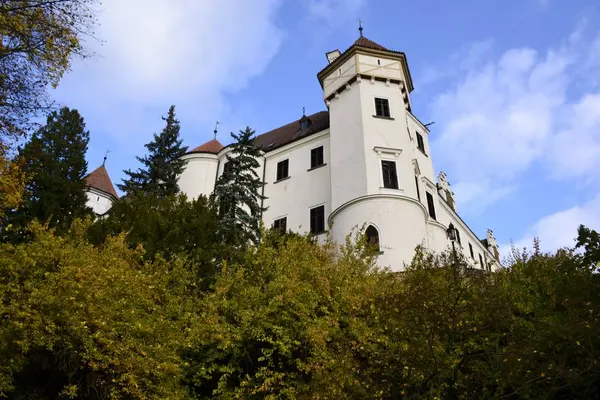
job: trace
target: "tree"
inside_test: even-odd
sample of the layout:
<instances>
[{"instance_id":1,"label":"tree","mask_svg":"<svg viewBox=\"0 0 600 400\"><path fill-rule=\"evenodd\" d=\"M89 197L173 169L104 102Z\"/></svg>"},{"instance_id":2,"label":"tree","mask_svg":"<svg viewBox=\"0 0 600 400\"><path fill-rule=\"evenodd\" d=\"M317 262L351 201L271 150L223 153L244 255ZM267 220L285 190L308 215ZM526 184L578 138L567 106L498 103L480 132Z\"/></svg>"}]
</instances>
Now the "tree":
<instances>
[{"instance_id":1,"label":"tree","mask_svg":"<svg viewBox=\"0 0 600 400\"><path fill-rule=\"evenodd\" d=\"M267 209L262 207L263 198L261 191L264 184L256 172L260 165L257 159L262 156L260 151L253 143L255 131L248 127L238 134L230 133L235 142L231 146L231 152L228 156L227 167L217 181L213 195L219 207L220 224L218 232L225 242L243 248L250 242L257 243L259 239L261 218L261 213Z\"/></svg>"},{"instance_id":2,"label":"tree","mask_svg":"<svg viewBox=\"0 0 600 400\"><path fill-rule=\"evenodd\" d=\"M187 347L197 318L192 313L197 298L193 293L193 280L178 261L167 262L158 259L151 263L143 261L142 252L127 248L122 237L109 238L100 249L85 241L86 224L76 221L69 233L60 237L36 223L32 224L33 240L19 245L0 244L0 348L0 397L18 399L56 399L60 398L103 399L185 399L185 388L179 383L183 377L184 366L178 353Z\"/></svg>"},{"instance_id":3,"label":"tree","mask_svg":"<svg viewBox=\"0 0 600 400\"><path fill-rule=\"evenodd\" d=\"M83 38L93 34L92 29L96 23L93 6L99 2L95 0L3 0L0 4L0 135L4 140L17 138L25 134L30 125L31 118L49 110L51 105L48 99L46 90L48 86L56 86L63 75L69 69L71 57L84 57L88 56L82 45Z\"/></svg>"},{"instance_id":4,"label":"tree","mask_svg":"<svg viewBox=\"0 0 600 400\"><path fill-rule=\"evenodd\" d=\"M22 160L16 157L10 157L8 149L0 143L0 220L2 220L10 210L15 209L22 204L26 181L26 176L22 169Z\"/></svg>"},{"instance_id":5,"label":"tree","mask_svg":"<svg viewBox=\"0 0 600 400\"><path fill-rule=\"evenodd\" d=\"M578 226L578 234L576 248L584 248L583 258L585 263L596 269L600 267L600 236L598 232L582 225Z\"/></svg>"},{"instance_id":6,"label":"tree","mask_svg":"<svg viewBox=\"0 0 600 400\"><path fill-rule=\"evenodd\" d=\"M47 224L51 227L68 228L74 219L89 214L90 210L87 205L85 174L87 170L87 163L85 159L89 138L89 132L85 130L85 122L77 110L64 107L59 112L54 111L48 116L46 124L35 132L30 140L20 151L20 156L23 161L23 172L31 176L26 185L23 205L9 213L5 226L13 223L13 229L22 229L35 218Z\"/></svg>"},{"instance_id":7,"label":"tree","mask_svg":"<svg viewBox=\"0 0 600 400\"><path fill-rule=\"evenodd\" d=\"M165 197L179 192L178 177L182 173L186 163L181 157L187 152L187 146L182 146L182 140L179 135L180 128L179 122L175 117L175 106L170 106L167 118L161 117L166 122L166 126L159 135L153 134L153 141L145 145L149 152L147 156L135 158L144 166L136 171L127 170L123 172L129 177L117 186L128 195L135 194L141 192L161 197Z\"/></svg>"},{"instance_id":8,"label":"tree","mask_svg":"<svg viewBox=\"0 0 600 400\"><path fill-rule=\"evenodd\" d=\"M214 260L226 251L216 235L218 222L216 208L210 200L202 196L196 199L188 200L186 196L180 194L162 198L151 196L134 196L122 199L113 204L106 218L97 220L90 228L89 235L91 242L100 245L109 237L124 235L125 242L133 249L142 246L145 259L153 260L160 256L168 261L178 258L183 259L187 268L194 271L196 282L202 281L207 285L211 283L216 272Z\"/></svg>"}]
</instances>

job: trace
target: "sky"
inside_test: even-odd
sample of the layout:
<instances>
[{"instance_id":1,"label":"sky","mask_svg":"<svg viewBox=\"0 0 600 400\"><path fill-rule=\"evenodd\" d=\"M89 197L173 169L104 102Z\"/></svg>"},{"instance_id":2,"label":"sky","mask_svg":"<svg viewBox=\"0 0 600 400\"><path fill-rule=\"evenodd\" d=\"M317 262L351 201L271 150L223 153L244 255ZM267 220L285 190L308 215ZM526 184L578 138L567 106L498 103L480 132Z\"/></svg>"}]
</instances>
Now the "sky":
<instances>
[{"instance_id":1,"label":"sky","mask_svg":"<svg viewBox=\"0 0 600 400\"><path fill-rule=\"evenodd\" d=\"M97 10L100 25L87 45L96 55L76 62L52 95L60 104L78 109L85 119L91 138L87 157L90 171L100 164L105 153L109 149L107 168L114 184L121 181L123 169L137 168L135 156L144 154L144 146L164 126L161 118L174 103L185 144L193 148L211 139L216 121L220 121L218 138L224 145L231 141L228 133L250 126L260 134L300 118L304 106L308 114L326 109L316 75L326 64L325 52L348 48L358 37L358 19L364 21L364 35L377 43L406 54L415 88L411 95L414 114L422 121L433 122L429 138L435 171L445 171L456 197L458 212L480 238L491 227L505 255L512 245L531 247L532 239L538 236L545 251L573 245L579 223L600 230L600 98L600 3L596 0L462 0L458 3L441 0L105 0Z\"/></svg>"}]
</instances>

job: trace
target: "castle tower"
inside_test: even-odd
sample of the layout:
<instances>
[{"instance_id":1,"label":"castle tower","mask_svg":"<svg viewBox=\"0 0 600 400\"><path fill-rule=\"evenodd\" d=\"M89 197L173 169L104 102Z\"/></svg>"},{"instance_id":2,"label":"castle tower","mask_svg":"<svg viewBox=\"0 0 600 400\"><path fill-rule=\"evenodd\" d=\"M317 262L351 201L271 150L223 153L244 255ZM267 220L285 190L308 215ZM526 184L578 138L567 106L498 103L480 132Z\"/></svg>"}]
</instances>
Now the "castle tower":
<instances>
[{"instance_id":1,"label":"castle tower","mask_svg":"<svg viewBox=\"0 0 600 400\"><path fill-rule=\"evenodd\" d=\"M426 193L421 174L433 182L433 170L430 158L426 157L425 134L426 129L411 113L410 92L414 89L405 53L389 50L365 37L361 35L348 50L342 53L337 50L327 53L329 63L318 75L330 114L331 178L331 214L329 218L334 239L341 243L354 226L365 224L368 236L379 242L381 251L380 262L385 265L389 261L401 259L410 260L416 246L427 241L429 214L426 205L431 192L436 195L435 185ZM423 154L417 156L417 147Z\"/></svg>"}]
</instances>

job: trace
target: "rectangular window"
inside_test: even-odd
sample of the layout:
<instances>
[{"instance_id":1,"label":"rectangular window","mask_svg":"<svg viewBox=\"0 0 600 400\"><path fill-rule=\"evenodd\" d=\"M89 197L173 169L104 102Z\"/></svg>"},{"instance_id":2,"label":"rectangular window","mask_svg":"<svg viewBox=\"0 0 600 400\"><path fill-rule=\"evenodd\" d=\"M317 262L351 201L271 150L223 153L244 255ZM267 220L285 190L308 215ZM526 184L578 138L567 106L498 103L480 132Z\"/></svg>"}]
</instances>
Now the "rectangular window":
<instances>
[{"instance_id":1,"label":"rectangular window","mask_svg":"<svg viewBox=\"0 0 600 400\"><path fill-rule=\"evenodd\" d=\"M321 233L325 231L325 211L324 206L320 206L310 210L310 232L313 234L317 234Z\"/></svg>"},{"instance_id":2,"label":"rectangular window","mask_svg":"<svg viewBox=\"0 0 600 400\"><path fill-rule=\"evenodd\" d=\"M418 177L416 176L415 175L415 180L417 195L419 201L421 201L419 185L418 181Z\"/></svg>"},{"instance_id":3,"label":"rectangular window","mask_svg":"<svg viewBox=\"0 0 600 400\"><path fill-rule=\"evenodd\" d=\"M375 99L375 104L376 116L385 117L390 117L390 112L389 103L388 99L376 98Z\"/></svg>"},{"instance_id":4,"label":"rectangular window","mask_svg":"<svg viewBox=\"0 0 600 400\"><path fill-rule=\"evenodd\" d=\"M273 222L273 229L280 231L281 233L285 233L287 230L287 217L283 217L283 218L278 219Z\"/></svg>"},{"instance_id":5,"label":"rectangular window","mask_svg":"<svg viewBox=\"0 0 600 400\"><path fill-rule=\"evenodd\" d=\"M232 162L230 161L226 161L223 168L223 173L227 173L231 171L232 166Z\"/></svg>"},{"instance_id":6,"label":"rectangular window","mask_svg":"<svg viewBox=\"0 0 600 400\"><path fill-rule=\"evenodd\" d=\"M427 195L427 203L429 215L432 219L436 220L436 216L435 212L434 201L433 197L431 193L427 192L426 197Z\"/></svg>"},{"instance_id":7,"label":"rectangular window","mask_svg":"<svg viewBox=\"0 0 600 400\"><path fill-rule=\"evenodd\" d=\"M462 244L460 235L460 231L457 229L456 228L457 241L461 246Z\"/></svg>"},{"instance_id":8,"label":"rectangular window","mask_svg":"<svg viewBox=\"0 0 600 400\"><path fill-rule=\"evenodd\" d=\"M473 248L471 243L469 243L469 249L471 258L474 259L474 253Z\"/></svg>"},{"instance_id":9,"label":"rectangular window","mask_svg":"<svg viewBox=\"0 0 600 400\"><path fill-rule=\"evenodd\" d=\"M288 161L287 159L282 161L277 164L277 175L276 180L278 181L283 179L289 177L289 159Z\"/></svg>"},{"instance_id":10,"label":"rectangular window","mask_svg":"<svg viewBox=\"0 0 600 400\"><path fill-rule=\"evenodd\" d=\"M417 142L417 146L420 151L424 154L426 154L425 149L424 140L422 135L418 132L416 132Z\"/></svg>"},{"instance_id":11,"label":"rectangular window","mask_svg":"<svg viewBox=\"0 0 600 400\"><path fill-rule=\"evenodd\" d=\"M398 189L398 182L396 168L396 164L394 161L390 161L382 160L381 162L382 168L383 180L383 184L384 188Z\"/></svg>"},{"instance_id":12,"label":"rectangular window","mask_svg":"<svg viewBox=\"0 0 600 400\"><path fill-rule=\"evenodd\" d=\"M324 164L323 147L324 146L319 147L311 150L311 168L315 168Z\"/></svg>"},{"instance_id":13,"label":"rectangular window","mask_svg":"<svg viewBox=\"0 0 600 400\"><path fill-rule=\"evenodd\" d=\"M481 253L479 253L479 259L480 265L482 269L484 268L484 264L483 259Z\"/></svg>"}]
</instances>

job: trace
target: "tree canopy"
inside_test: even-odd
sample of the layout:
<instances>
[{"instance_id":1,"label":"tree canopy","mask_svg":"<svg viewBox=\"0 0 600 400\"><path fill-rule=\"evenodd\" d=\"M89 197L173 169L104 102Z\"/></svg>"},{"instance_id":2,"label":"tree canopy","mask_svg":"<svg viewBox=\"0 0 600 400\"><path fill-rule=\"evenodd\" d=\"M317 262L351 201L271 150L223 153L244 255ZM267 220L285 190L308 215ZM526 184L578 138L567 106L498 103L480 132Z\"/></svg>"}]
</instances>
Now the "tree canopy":
<instances>
[{"instance_id":1,"label":"tree canopy","mask_svg":"<svg viewBox=\"0 0 600 400\"><path fill-rule=\"evenodd\" d=\"M0 136L4 140L24 135L31 126L32 117L48 112L51 106L46 90L48 86L56 86L63 75L69 68L72 57L84 57L88 55L82 45L83 38L93 35L93 28L96 24L94 7L100 2L96 0L3 0L0 4Z\"/></svg>"}]
</instances>

